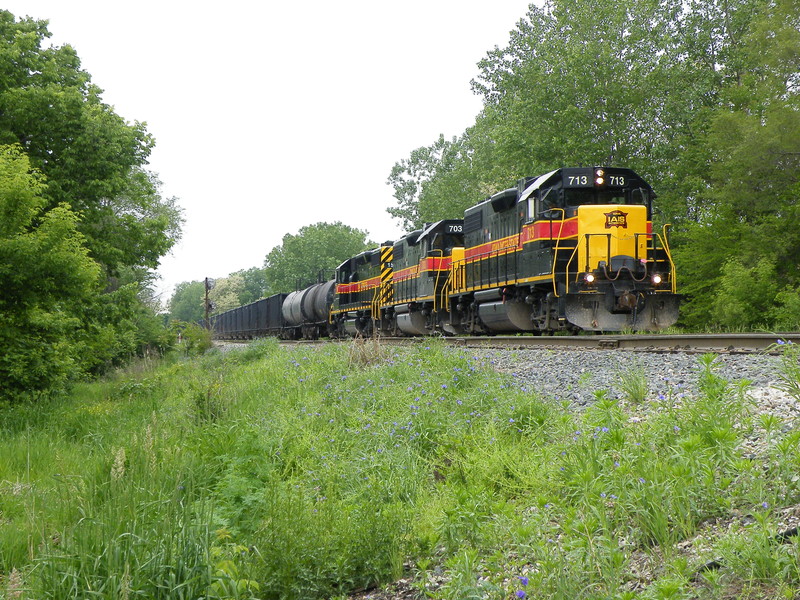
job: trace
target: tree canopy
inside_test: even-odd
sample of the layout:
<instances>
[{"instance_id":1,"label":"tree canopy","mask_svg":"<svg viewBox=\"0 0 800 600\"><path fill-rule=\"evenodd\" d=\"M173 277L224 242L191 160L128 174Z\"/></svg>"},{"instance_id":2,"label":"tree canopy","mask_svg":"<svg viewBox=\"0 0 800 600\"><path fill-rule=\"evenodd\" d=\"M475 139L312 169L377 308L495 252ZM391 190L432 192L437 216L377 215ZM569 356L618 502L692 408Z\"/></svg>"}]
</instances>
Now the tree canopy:
<instances>
[{"instance_id":1,"label":"tree canopy","mask_svg":"<svg viewBox=\"0 0 800 600\"><path fill-rule=\"evenodd\" d=\"M173 199L161 199L158 179L145 169L154 141L143 122L128 123L101 99L102 90L91 82L91 76L82 69L79 58L71 46L43 47L44 40L50 36L46 22L25 18L18 20L8 11L0 11L0 38L3 42L0 52L0 143L20 145L34 166L45 175L47 184L42 194L47 200L45 211L64 204L80 215L79 229L84 236L91 256L114 276L124 267L156 268L160 259L176 242L180 233L181 215Z\"/></svg>"},{"instance_id":2,"label":"tree canopy","mask_svg":"<svg viewBox=\"0 0 800 600\"><path fill-rule=\"evenodd\" d=\"M173 320L182 321L190 323L198 323L204 318L205 314L204 301L205 303L205 284L201 281L193 281L189 282L183 282L178 284L170 300L169 305L170 318Z\"/></svg>"},{"instance_id":3,"label":"tree canopy","mask_svg":"<svg viewBox=\"0 0 800 600\"><path fill-rule=\"evenodd\" d=\"M267 284L272 293L290 292L318 281L321 275L325 278L331 278L333 270L345 260L376 244L367 239L367 232L337 222L331 223L322 222L302 227L297 234L284 234L281 245L274 247L266 256L264 266Z\"/></svg>"}]
</instances>

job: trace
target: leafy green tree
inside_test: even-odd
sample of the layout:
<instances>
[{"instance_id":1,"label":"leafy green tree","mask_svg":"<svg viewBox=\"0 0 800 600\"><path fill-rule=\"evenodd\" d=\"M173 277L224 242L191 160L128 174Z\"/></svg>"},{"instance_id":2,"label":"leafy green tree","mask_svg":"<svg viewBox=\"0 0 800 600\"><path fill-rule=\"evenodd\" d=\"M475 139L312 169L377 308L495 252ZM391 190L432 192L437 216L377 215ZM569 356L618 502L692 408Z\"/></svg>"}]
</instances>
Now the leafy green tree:
<instances>
[{"instance_id":1,"label":"leafy green tree","mask_svg":"<svg viewBox=\"0 0 800 600\"><path fill-rule=\"evenodd\" d=\"M209 299L214 305L214 313L224 312L242 305L240 299L244 292L245 288L245 280L241 275L233 274L228 277L215 280L214 288L209 291Z\"/></svg>"},{"instance_id":2,"label":"leafy green tree","mask_svg":"<svg viewBox=\"0 0 800 600\"><path fill-rule=\"evenodd\" d=\"M80 342L83 331L82 313L84 305L98 296L100 270L83 245L84 238L78 231L78 217L63 204L45 212L44 179L33 168L20 146L0 146L0 317L0 378L3 382L0 392L3 398L12 400L59 389L81 374L83 365Z\"/></svg>"},{"instance_id":3,"label":"leafy green tree","mask_svg":"<svg viewBox=\"0 0 800 600\"><path fill-rule=\"evenodd\" d=\"M282 244L273 248L266 256L265 263L266 280L272 293L290 292L318 281L320 274L329 279L334 269L345 260L376 244L367 240L367 232L345 225L340 222L330 223L321 222L299 228L298 234L285 234L282 240Z\"/></svg>"},{"instance_id":4,"label":"leafy green tree","mask_svg":"<svg viewBox=\"0 0 800 600\"><path fill-rule=\"evenodd\" d=\"M235 272L227 277L216 279L208 294L209 300L213 305L212 313L218 313L253 302L267 295L268 287L265 277L265 272L263 268L253 267L252 268ZM190 323L197 323L204 319L205 287L205 282L191 281L178 284L169 302L169 318L174 321L180 321Z\"/></svg>"},{"instance_id":5,"label":"leafy green tree","mask_svg":"<svg viewBox=\"0 0 800 600\"><path fill-rule=\"evenodd\" d=\"M684 320L690 327L704 327L710 324L727 326L733 321L751 325L797 327L798 319L793 295L800 286L800 267L796 258L800 253L800 231L792 226L800 217L800 78L800 2L796 0L782 0L772 3L763 3L749 13L751 19L733 36L739 44L726 50L727 61L721 68L726 85L719 90L720 104L712 111L704 141L712 157L707 168L705 201L701 217L684 232L685 241L675 252L678 268L686 284L684 291L690 299L684 310ZM770 265L768 273L759 277L765 266ZM731 295L726 302L723 293Z\"/></svg>"},{"instance_id":6,"label":"leafy green tree","mask_svg":"<svg viewBox=\"0 0 800 600\"><path fill-rule=\"evenodd\" d=\"M478 64L479 72L472 89L483 98L484 106L474 125L452 143L440 139L428 148L416 149L408 160L397 163L390 177L399 206L388 211L401 218L411 217L415 224L443 216L436 210L446 205L451 215L528 175L540 174L560 166L579 164L619 164L634 167L655 182L672 174L673 146L676 140L693 139L695 123L686 123L681 116L696 114L705 100L706 88L687 88L684 84L695 79L694 66L680 60L683 50L677 43L682 3L678 0L647 0L633 4L619 0L603 3L602 18L598 18L596 2L551 0L541 8L531 5L527 18L519 21L506 47L493 50Z\"/></svg>"},{"instance_id":7,"label":"leafy green tree","mask_svg":"<svg viewBox=\"0 0 800 600\"><path fill-rule=\"evenodd\" d=\"M0 11L0 38L3 43L0 52L0 143L19 143L35 166L47 177L47 186L42 193L47 200L46 211L64 203L82 216L78 227L84 235L91 255L113 276L124 266L156 268L159 260L177 240L180 234L181 214L174 201L161 199L158 179L144 169L154 142L141 122L128 123L102 102L100 89L91 82L90 74L80 68L80 61L72 46L43 47L44 40L50 36L46 22L25 18L18 21L9 11Z\"/></svg>"},{"instance_id":8,"label":"leafy green tree","mask_svg":"<svg viewBox=\"0 0 800 600\"><path fill-rule=\"evenodd\" d=\"M394 189L397 206L387 209L390 214L401 221L403 228L408 231L419 228L425 223L453 217L463 211L464 207L474 202L481 194L488 195L496 191L487 186L481 189L481 183L477 178L477 170L471 168L469 134L447 141L442 134L431 147L421 147L413 151L409 157L398 162L391 171L388 182Z\"/></svg>"},{"instance_id":9,"label":"leafy green tree","mask_svg":"<svg viewBox=\"0 0 800 600\"><path fill-rule=\"evenodd\" d=\"M715 290L713 308L716 322L727 329L751 328L765 323L779 289L777 284L775 266L768 258L762 258L752 266L746 267L737 259L732 259L723 265L719 287Z\"/></svg>"},{"instance_id":10,"label":"leafy green tree","mask_svg":"<svg viewBox=\"0 0 800 600\"><path fill-rule=\"evenodd\" d=\"M201 321L204 317L205 286L204 282L197 281L179 283L176 287L174 293L169 302L169 313L172 320L182 321L190 323L196 323Z\"/></svg>"},{"instance_id":11,"label":"leafy green tree","mask_svg":"<svg viewBox=\"0 0 800 600\"><path fill-rule=\"evenodd\" d=\"M46 22L27 18L17 20L9 11L0 10L0 144L16 145L37 178L35 217L25 227L22 237L13 237L14 244L29 239L34 253L36 240L46 239L57 222L74 253L94 260L94 267L105 276L74 305L55 293L37 306L50 315L47 336L40 336L58 356L42 352L40 356L53 364L52 375L30 382L31 391L57 387L77 373L98 373L139 353L168 347L166 333L158 329L159 320L153 303L148 302L148 286L159 260L179 238L182 217L174 199L162 199L159 179L145 169L153 141L142 122L128 123L101 100L102 91L94 84L71 46L44 47L45 40L50 36ZM26 305L19 303L7 304L8 324L24 323L32 317ZM23 272L37 260L22 253L11 253L9 269ZM36 347L37 329L22 329L17 343L26 348Z\"/></svg>"},{"instance_id":12,"label":"leafy green tree","mask_svg":"<svg viewBox=\"0 0 800 600\"><path fill-rule=\"evenodd\" d=\"M239 276L243 279L243 286L239 292L239 305L244 305L270 295L269 287L266 278L266 274L264 269L259 267L251 267L253 268L241 270L231 274Z\"/></svg>"}]
</instances>

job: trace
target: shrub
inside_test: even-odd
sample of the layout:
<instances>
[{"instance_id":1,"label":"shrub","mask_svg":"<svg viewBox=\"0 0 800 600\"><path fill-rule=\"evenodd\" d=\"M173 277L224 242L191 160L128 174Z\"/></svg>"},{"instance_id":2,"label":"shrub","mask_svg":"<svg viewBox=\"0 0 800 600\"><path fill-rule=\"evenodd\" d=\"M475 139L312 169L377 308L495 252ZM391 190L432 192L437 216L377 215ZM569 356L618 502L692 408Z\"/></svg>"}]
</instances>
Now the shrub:
<instances>
[{"instance_id":1,"label":"shrub","mask_svg":"<svg viewBox=\"0 0 800 600\"><path fill-rule=\"evenodd\" d=\"M210 350L213 346L212 337L210 331L196 324L186 324L181 332L182 348L183 352L188 356L199 356Z\"/></svg>"}]
</instances>

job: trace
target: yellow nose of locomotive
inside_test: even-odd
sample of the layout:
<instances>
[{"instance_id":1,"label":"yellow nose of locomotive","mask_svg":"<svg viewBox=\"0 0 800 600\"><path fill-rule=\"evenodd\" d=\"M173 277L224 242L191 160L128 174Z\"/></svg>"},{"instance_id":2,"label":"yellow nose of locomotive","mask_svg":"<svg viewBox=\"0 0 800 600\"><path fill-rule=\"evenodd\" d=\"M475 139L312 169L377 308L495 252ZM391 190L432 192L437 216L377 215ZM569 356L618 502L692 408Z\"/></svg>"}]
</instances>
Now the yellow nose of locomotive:
<instances>
[{"instance_id":1,"label":"yellow nose of locomotive","mask_svg":"<svg viewBox=\"0 0 800 600\"><path fill-rule=\"evenodd\" d=\"M647 208L641 205L583 205L578 208L578 236L579 240L578 259L578 271L587 272L597 269L602 262L606 265L619 264L631 264L647 258Z\"/></svg>"}]
</instances>

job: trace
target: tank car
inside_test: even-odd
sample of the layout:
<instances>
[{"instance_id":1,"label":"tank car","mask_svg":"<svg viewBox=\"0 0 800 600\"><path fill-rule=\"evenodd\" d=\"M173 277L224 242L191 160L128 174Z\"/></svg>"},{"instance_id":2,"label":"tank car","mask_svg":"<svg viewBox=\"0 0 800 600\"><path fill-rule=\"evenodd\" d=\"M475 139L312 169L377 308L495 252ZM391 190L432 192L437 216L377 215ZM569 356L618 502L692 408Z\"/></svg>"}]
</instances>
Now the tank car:
<instances>
[{"instance_id":1,"label":"tank car","mask_svg":"<svg viewBox=\"0 0 800 600\"><path fill-rule=\"evenodd\" d=\"M329 312L333 297L335 281L326 281L292 293L285 298L282 305L282 314L285 325L282 337L286 339L316 339L328 336Z\"/></svg>"}]
</instances>

